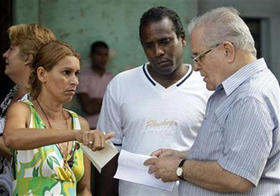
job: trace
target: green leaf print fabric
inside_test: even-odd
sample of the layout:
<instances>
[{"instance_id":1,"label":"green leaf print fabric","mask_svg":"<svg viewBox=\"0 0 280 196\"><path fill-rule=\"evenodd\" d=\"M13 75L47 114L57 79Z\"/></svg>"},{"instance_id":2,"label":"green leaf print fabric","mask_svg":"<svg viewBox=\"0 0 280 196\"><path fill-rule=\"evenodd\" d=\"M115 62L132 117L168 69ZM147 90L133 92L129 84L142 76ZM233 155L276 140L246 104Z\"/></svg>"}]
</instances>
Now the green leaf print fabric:
<instances>
[{"instance_id":1,"label":"green leaf print fabric","mask_svg":"<svg viewBox=\"0 0 280 196\"><path fill-rule=\"evenodd\" d=\"M13 195L19 196L26 195L38 195L42 196L55 195L65 196L64 195L76 196L76 187L78 182L84 174L83 152L79 146L78 142L74 141L72 144L72 151L74 151L73 164L71 168L68 164L64 164L63 158L57 145L50 145L31 150L12 150L13 157L12 161L13 165L13 173L15 184ZM32 103L29 100L23 101L30 106L31 112L31 116L29 128L39 128L39 131L44 131L45 125L36 111ZM81 129L77 114L68 110L72 117L72 124L73 129L77 130ZM66 158L69 160L71 158L70 155Z\"/></svg>"}]
</instances>

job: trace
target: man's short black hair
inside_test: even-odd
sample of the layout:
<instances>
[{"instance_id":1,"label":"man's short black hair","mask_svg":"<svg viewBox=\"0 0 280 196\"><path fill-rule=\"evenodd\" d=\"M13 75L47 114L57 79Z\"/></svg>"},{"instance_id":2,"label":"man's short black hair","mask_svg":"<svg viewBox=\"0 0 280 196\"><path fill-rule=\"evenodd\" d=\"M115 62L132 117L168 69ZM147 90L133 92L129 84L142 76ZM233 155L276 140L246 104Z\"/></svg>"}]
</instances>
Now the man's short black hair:
<instances>
[{"instance_id":1,"label":"man's short black hair","mask_svg":"<svg viewBox=\"0 0 280 196\"><path fill-rule=\"evenodd\" d=\"M157 22L161 20L166 17L167 17L173 22L174 30L176 33L177 37L178 37L185 34L182 23L177 13L174 11L165 7L161 6L157 7L154 7L145 12L142 16L140 22L139 30L140 40L141 38L141 30L143 27L145 25L151 22Z\"/></svg>"},{"instance_id":2,"label":"man's short black hair","mask_svg":"<svg viewBox=\"0 0 280 196\"><path fill-rule=\"evenodd\" d=\"M96 47L97 48L104 48L109 49L108 45L104 42L102 41L97 41L91 44L90 56L91 55L95 52Z\"/></svg>"}]
</instances>

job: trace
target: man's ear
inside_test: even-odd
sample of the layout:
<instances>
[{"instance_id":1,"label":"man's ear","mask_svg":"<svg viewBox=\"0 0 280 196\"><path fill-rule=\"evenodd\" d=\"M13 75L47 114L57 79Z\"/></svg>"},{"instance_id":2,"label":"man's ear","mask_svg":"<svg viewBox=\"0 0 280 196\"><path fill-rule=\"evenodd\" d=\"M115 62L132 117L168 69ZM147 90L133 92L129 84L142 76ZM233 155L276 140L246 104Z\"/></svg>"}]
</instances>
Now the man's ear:
<instances>
[{"instance_id":1,"label":"man's ear","mask_svg":"<svg viewBox=\"0 0 280 196\"><path fill-rule=\"evenodd\" d=\"M235 47L231 42L227 41L225 41L224 43L223 41L224 53L224 54L230 64L231 63L234 61L236 53Z\"/></svg>"},{"instance_id":2,"label":"man's ear","mask_svg":"<svg viewBox=\"0 0 280 196\"><path fill-rule=\"evenodd\" d=\"M183 47L184 45L185 47L187 43L185 34L183 33L184 34L180 35Z\"/></svg>"},{"instance_id":3,"label":"man's ear","mask_svg":"<svg viewBox=\"0 0 280 196\"><path fill-rule=\"evenodd\" d=\"M37 68L37 76L39 81L41 81L41 83L46 83L47 81L47 71L41 66Z\"/></svg>"},{"instance_id":4,"label":"man's ear","mask_svg":"<svg viewBox=\"0 0 280 196\"><path fill-rule=\"evenodd\" d=\"M25 65L30 65L33 61L33 55L31 54L27 54L29 55L26 55L24 59L25 63Z\"/></svg>"}]
</instances>

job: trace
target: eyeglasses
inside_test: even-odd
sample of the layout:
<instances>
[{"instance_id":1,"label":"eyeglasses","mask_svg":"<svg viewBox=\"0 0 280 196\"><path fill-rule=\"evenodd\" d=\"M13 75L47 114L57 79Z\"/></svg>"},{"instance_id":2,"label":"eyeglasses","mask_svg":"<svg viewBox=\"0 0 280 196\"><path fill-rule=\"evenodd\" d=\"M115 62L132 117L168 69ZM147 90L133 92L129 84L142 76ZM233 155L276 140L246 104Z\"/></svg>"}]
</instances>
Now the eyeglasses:
<instances>
[{"instance_id":1,"label":"eyeglasses","mask_svg":"<svg viewBox=\"0 0 280 196\"><path fill-rule=\"evenodd\" d=\"M195 56L193 56L191 57L194 62L197 63L201 62L202 57L203 57L207 54L209 53L220 45L220 44L221 43L217 44L213 47L210 47L212 48L205 50L207 51L204 51L199 54Z\"/></svg>"}]
</instances>

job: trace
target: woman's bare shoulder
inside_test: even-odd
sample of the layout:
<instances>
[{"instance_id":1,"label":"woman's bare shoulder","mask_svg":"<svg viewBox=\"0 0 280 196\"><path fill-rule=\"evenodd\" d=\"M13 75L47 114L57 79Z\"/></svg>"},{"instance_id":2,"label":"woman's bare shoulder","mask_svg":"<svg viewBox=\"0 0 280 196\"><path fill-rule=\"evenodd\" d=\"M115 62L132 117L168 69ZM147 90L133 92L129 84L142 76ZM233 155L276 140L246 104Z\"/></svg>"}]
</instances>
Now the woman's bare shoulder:
<instances>
[{"instance_id":1,"label":"woman's bare shoulder","mask_svg":"<svg viewBox=\"0 0 280 196\"><path fill-rule=\"evenodd\" d=\"M28 125L30 121L30 112L31 114L30 105L29 107L26 103L20 102L16 102L12 104L11 104L8 109L6 116L6 123L14 124L14 125L19 123L21 125L28 126Z\"/></svg>"},{"instance_id":2,"label":"woman's bare shoulder","mask_svg":"<svg viewBox=\"0 0 280 196\"><path fill-rule=\"evenodd\" d=\"M17 113L22 114L25 112L30 113L30 108L26 103L22 102L16 102L12 104L11 104L8 109L8 113L15 113L13 112Z\"/></svg>"}]
</instances>

